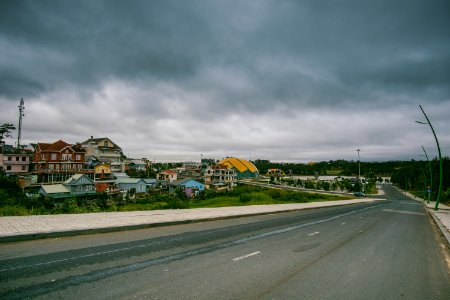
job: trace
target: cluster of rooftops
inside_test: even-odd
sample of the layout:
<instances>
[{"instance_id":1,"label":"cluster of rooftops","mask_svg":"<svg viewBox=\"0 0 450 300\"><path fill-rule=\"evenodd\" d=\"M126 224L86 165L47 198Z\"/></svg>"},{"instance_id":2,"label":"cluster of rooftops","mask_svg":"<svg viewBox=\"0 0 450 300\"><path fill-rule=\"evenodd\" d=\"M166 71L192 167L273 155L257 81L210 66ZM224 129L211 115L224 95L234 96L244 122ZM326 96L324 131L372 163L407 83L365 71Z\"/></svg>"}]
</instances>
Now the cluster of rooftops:
<instances>
[{"instance_id":1,"label":"cluster of rooftops","mask_svg":"<svg viewBox=\"0 0 450 300\"><path fill-rule=\"evenodd\" d=\"M236 185L237 179L248 178L258 177L258 169L250 162L241 158L230 157L207 164L205 160L199 163L193 162L183 164L183 167L169 170L159 170L155 178L131 178L126 175L127 171L134 170L145 171L152 167L152 162L144 158L140 159L131 159L124 156L121 148L109 138L96 138L92 137L81 143L71 144L61 140L51 143L43 143L31 144L16 151L1 151L0 168L10 175L19 175L19 184L24 188L30 186L40 186L40 193L47 196L62 197L73 195L93 194L101 192L122 192L132 190L137 193L144 193L156 188L168 188L182 187L187 192L200 191L206 188L218 189L229 189Z\"/></svg>"}]
</instances>

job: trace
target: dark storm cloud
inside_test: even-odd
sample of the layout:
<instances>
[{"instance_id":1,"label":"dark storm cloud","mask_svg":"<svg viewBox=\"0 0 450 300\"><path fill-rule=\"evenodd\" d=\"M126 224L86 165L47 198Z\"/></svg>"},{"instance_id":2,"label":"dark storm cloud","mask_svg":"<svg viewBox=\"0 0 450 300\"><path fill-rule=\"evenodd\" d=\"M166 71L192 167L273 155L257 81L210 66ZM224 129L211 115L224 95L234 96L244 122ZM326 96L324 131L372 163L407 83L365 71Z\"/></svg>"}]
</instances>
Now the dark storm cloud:
<instances>
[{"instance_id":1,"label":"dark storm cloud","mask_svg":"<svg viewBox=\"0 0 450 300\"><path fill-rule=\"evenodd\" d=\"M33 56L36 66L29 73L26 65L21 65L12 77L16 83L1 90L4 94L14 96L56 88L61 84L71 84L95 89L106 79L113 77L130 80L141 78L172 81L189 89L189 80L204 80L202 72L205 67L232 69L251 79L243 90L236 90L219 82L207 82L211 88L215 88L220 101L233 101L253 108L261 102L307 103L320 105L350 100L360 101L357 91L364 87L376 88L381 87L399 88L406 94L427 88L447 89L450 54L447 30L450 26L449 1L379 1L367 3L356 1L256 1L242 4L238 1L217 2L203 1L59 1L12 1L2 5L0 20L0 31L4 43L10 43L12 47L35 47L42 50ZM318 70L334 78L331 82L311 74ZM273 61L272 69L261 69L259 64ZM4 57L1 65L8 67L11 63ZM295 68L287 69L282 65L291 63ZM305 73L303 63L308 64L309 73ZM349 93L349 84L355 93ZM55 64L54 56L60 56ZM6 74L9 68L2 68Z\"/></svg>"},{"instance_id":2,"label":"dark storm cloud","mask_svg":"<svg viewBox=\"0 0 450 300\"><path fill-rule=\"evenodd\" d=\"M131 80L143 76L153 78L174 80L188 75L195 71L198 58L198 50L203 40L199 38L205 26L198 21L187 4L170 3L165 1L155 2L135 2L131 5L121 1L38 1L9 2L0 11L0 31L3 42L10 44L11 51L27 46L48 50L51 54L65 58L55 63L53 55L33 55L34 62L43 73L38 76L43 85L50 89L60 84L68 83L94 88L110 77L117 77ZM27 73L27 66L22 64L20 71L25 85L39 74ZM8 66L11 62L5 57L1 64ZM19 88L15 93L24 93ZM5 53L14 56L15 53ZM36 89L37 94L42 89Z\"/></svg>"},{"instance_id":3,"label":"dark storm cloud","mask_svg":"<svg viewBox=\"0 0 450 300\"><path fill-rule=\"evenodd\" d=\"M143 140L152 140L155 144L141 146L158 150L179 148L191 153L200 151L245 152L255 148L272 157L295 159L298 147L304 149L304 153L334 153L333 147L342 149L350 143L363 143L387 157L392 145L401 141L397 153L418 139L402 133L414 120L421 117L417 104L424 103L440 128L448 126L442 109L450 106L450 40L447 35L450 24L450 1L361 1L357 0L331 1L316 0L296 1L42 1L3 1L0 5L0 101L16 101L22 97L41 115L33 120L34 134L51 135L55 129L50 127L69 118L65 135L82 141L98 128L97 115L102 114L102 133L134 147L128 132L140 132ZM187 138L183 130L191 132Z\"/></svg>"}]
</instances>

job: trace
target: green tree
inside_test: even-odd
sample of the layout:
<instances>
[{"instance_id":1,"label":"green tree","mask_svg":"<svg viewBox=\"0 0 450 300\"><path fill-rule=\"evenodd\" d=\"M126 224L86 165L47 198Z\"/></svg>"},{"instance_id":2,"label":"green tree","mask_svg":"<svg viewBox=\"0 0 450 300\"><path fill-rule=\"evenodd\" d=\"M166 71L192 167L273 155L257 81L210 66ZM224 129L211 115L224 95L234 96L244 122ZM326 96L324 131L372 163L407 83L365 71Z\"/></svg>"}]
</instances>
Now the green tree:
<instances>
[{"instance_id":1,"label":"green tree","mask_svg":"<svg viewBox=\"0 0 450 300\"><path fill-rule=\"evenodd\" d=\"M11 131L16 129L13 124L7 123L3 123L5 124L0 125L0 147L4 145L5 143L4 139L8 137L12 137L11 132Z\"/></svg>"}]
</instances>

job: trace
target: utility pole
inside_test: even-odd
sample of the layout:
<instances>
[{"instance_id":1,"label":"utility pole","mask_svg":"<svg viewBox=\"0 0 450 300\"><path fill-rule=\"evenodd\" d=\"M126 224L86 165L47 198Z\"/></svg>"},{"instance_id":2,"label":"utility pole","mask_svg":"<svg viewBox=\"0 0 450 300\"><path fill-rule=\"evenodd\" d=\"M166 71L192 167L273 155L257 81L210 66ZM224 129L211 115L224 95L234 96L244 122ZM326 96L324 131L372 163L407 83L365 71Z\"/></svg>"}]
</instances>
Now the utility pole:
<instances>
[{"instance_id":1,"label":"utility pole","mask_svg":"<svg viewBox=\"0 0 450 300\"><path fill-rule=\"evenodd\" d=\"M24 106L24 102L23 98L21 98L20 103L19 107L18 105L19 111L19 120L18 135L17 144L17 148L20 149L21 130L22 124L22 117L25 116L24 113L25 108Z\"/></svg>"}]
</instances>

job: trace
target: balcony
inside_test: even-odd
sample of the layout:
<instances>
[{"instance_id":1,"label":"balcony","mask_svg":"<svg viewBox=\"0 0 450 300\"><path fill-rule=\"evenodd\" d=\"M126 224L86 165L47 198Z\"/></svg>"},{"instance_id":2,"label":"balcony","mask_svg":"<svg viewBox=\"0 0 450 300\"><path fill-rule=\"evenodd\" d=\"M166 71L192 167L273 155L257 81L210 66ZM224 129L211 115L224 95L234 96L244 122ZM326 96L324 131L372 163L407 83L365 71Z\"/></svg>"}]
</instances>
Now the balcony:
<instances>
[{"instance_id":1,"label":"balcony","mask_svg":"<svg viewBox=\"0 0 450 300\"><path fill-rule=\"evenodd\" d=\"M89 174L93 174L94 172L94 170L90 169L78 169L74 168L68 169L53 169L46 168L42 169L34 170L33 173L40 174L63 174L72 173Z\"/></svg>"}]
</instances>

